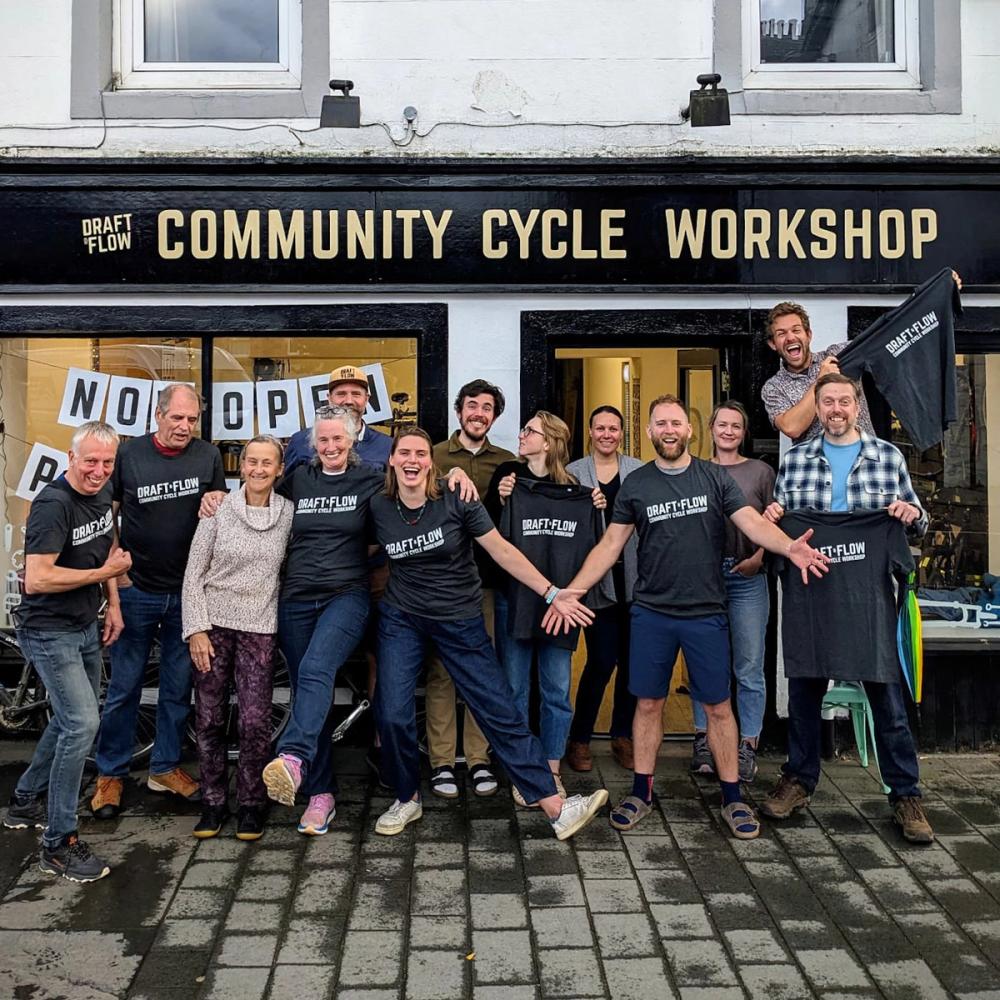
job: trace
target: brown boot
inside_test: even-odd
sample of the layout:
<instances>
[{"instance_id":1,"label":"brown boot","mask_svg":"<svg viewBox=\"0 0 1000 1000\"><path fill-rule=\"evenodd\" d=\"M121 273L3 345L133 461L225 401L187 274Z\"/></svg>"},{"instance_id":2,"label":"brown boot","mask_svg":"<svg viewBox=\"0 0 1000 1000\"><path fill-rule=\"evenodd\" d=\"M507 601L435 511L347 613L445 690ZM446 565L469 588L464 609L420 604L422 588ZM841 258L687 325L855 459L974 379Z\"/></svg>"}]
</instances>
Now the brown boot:
<instances>
[{"instance_id":1,"label":"brown boot","mask_svg":"<svg viewBox=\"0 0 1000 1000\"><path fill-rule=\"evenodd\" d=\"M898 798L893 805L893 822L900 827L903 838L912 843L928 844L934 841L935 835L923 809L919 798L906 796Z\"/></svg>"},{"instance_id":2,"label":"brown boot","mask_svg":"<svg viewBox=\"0 0 1000 1000\"><path fill-rule=\"evenodd\" d=\"M782 774L777 784L759 807L759 811L770 818L779 820L788 818L796 810L802 808L810 802L810 795L802 784L786 774Z\"/></svg>"},{"instance_id":3,"label":"brown boot","mask_svg":"<svg viewBox=\"0 0 1000 1000\"><path fill-rule=\"evenodd\" d=\"M611 747L613 755L618 764L626 771L634 771L634 757L633 740L628 737L619 737L611 739Z\"/></svg>"},{"instance_id":4,"label":"brown boot","mask_svg":"<svg viewBox=\"0 0 1000 1000\"><path fill-rule=\"evenodd\" d=\"M569 741L564 759L571 769L578 772L591 772L593 765L592 757L589 744L577 741Z\"/></svg>"},{"instance_id":5,"label":"brown boot","mask_svg":"<svg viewBox=\"0 0 1000 1000\"><path fill-rule=\"evenodd\" d=\"M121 803L123 788L123 780L115 777L98 776L95 793L90 803L91 812L98 819L112 819L117 818L121 811Z\"/></svg>"},{"instance_id":6,"label":"brown boot","mask_svg":"<svg viewBox=\"0 0 1000 1000\"><path fill-rule=\"evenodd\" d=\"M150 774L147 781L147 788L153 792L174 794L192 802L200 802L200 790L198 782L189 775L182 768L178 767L171 771L161 774Z\"/></svg>"}]
</instances>

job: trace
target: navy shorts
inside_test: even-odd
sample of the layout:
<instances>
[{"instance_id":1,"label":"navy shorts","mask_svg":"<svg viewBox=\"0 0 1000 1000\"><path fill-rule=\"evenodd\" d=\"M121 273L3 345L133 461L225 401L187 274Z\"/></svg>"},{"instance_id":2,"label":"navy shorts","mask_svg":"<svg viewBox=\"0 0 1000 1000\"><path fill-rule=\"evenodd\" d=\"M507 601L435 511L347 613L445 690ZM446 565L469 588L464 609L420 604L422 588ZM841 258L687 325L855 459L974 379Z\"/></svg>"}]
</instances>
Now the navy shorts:
<instances>
[{"instance_id":1,"label":"navy shorts","mask_svg":"<svg viewBox=\"0 0 1000 1000\"><path fill-rule=\"evenodd\" d=\"M688 671L690 694L699 703L710 705L726 701L730 698L730 635L727 615L719 614L694 618L681 618L654 611L634 604L631 609L629 689L635 697L656 699L667 697L678 650L683 651Z\"/></svg>"}]
</instances>

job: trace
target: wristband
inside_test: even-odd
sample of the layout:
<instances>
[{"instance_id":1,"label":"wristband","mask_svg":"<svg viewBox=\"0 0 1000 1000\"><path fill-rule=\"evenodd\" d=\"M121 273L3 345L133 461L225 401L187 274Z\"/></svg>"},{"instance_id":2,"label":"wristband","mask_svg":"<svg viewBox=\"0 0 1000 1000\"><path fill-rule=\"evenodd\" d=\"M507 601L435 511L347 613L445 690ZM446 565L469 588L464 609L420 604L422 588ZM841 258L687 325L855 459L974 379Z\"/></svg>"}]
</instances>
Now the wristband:
<instances>
[{"instance_id":1,"label":"wristband","mask_svg":"<svg viewBox=\"0 0 1000 1000\"><path fill-rule=\"evenodd\" d=\"M560 591L555 585L551 585L544 597L546 605L551 606Z\"/></svg>"}]
</instances>

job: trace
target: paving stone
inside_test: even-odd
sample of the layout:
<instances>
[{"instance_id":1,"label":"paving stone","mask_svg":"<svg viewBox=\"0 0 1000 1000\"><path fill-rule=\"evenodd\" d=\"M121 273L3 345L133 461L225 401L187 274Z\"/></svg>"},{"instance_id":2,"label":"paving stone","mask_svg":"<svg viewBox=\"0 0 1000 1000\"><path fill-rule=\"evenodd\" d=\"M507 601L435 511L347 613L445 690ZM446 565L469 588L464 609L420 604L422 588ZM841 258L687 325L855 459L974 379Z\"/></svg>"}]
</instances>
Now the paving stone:
<instances>
[{"instance_id":1,"label":"paving stone","mask_svg":"<svg viewBox=\"0 0 1000 1000\"><path fill-rule=\"evenodd\" d=\"M470 963L463 955L442 951L432 951L410 950L407 956L407 976L405 996L409 1000L452 1000L465 994Z\"/></svg>"},{"instance_id":2,"label":"paving stone","mask_svg":"<svg viewBox=\"0 0 1000 1000\"><path fill-rule=\"evenodd\" d=\"M348 925L351 930L403 930L409 902L409 883L405 881L364 881L355 886L355 893L350 912Z\"/></svg>"},{"instance_id":3,"label":"paving stone","mask_svg":"<svg viewBox=\"0 0 1000 1000\"><path fill-rule=\"evenodd\" d=\"M801 972L794 966L785 964L751 965L739 965L739 975L752 1000L801 1000L812 994Z\"/></svg>"},{"instance_id":4,"label":"paving stone","mask_svg":"<svg viewBox=\"0 0 1000 1000\"><path fill-rule=\"evenodd\" d=\"M591 947L594 943L587 911L582 907L530 908L530 917L532 926L539 948L554 948L558 947L575 948Z\"/></svg>"},{"instance_id":5,"label":"paving stone","mask_svg":"<svg viewBox=\"0 0 1000 1000\"><path fill-rule=\"evenodd\" d=\"M172 947L188 949L211 950L219 926L217 921L193 918L191 919L166 920L162 923L155 942L158 947Z\"/></svg>"},{"instance_id":6,"label":"paving stone","mask_svg":"<svg viewBox=\"0 0 1000 1000\"><path fill-rule=\"evenodd\" d=\"M539 906L578 906L584 903L583 890L579 877L575 875L528 876L529 896L529 903L532 907Z\"/></svg>"},{"instance_id":7,"label":"paving stone","mask_svg":"<svg viewBox=\"0 0 1000 1000\"><path fill-rule=\"evenodd\" d=\"M837 854L837 849L832 840L822 829L808 828L801 829L787 828L778 826L775 833L790 854L797 859L804 856Z\"/></svg>"},{"instance_id":8,"label":"paving stone","mask_svg":"<svg viewBox=\"0 0 1000 1000\"><path fill-rule=\"evenodd\" d=\"M680 1000L745 1000L745 992L737 986L727 987L704 987L680 986Z\"/></svg>"},{"instance_id":9,"label":"paving stone","mask_svg":"<svg viewBox=\"0 0 1000 1000\"><path fill-rule=\"evenodd\" d=\"M800 949L807 949L814 950L843 940L835 925L828 918L820 920L781 919L779 923L782 936L785 940L796 952Z\"/></svg>"},{"instance_id":10,"label":"paving stone","mask_svg":"<svg viewBox=\"0 0 1000 1000\"><path fill-rule=\"evenodd\" d=\"M193 996L197 994L209 967L210 955L209 950L189 950L153 947L144 957L136 956L136 964L141 957L142 963L132 985L132 992L164 990L175 990ZM74 947L84 947L88 942L74 933ZM97 948L92 955L97 962L97 957L104 954L103 949ZM48 944L40 947L52 948L52 936L50 932ZM58 978L58 966L52 970L53 977ZM33 971L37 972L37 963L33 961ZM32 941L29 934L26 941Z\"/></svg>"},{"instance_id":11,"label":"paving stone","mask_svg":"<svg viewBox=\"0 0 1000 1000\"><path fill-rule=\"evenodd\" d=\"M470 898L473 928L481 929L526 928L528 925L525 899L522 894L472 894Z\"/></svg>"},{"instance_id":12,"label":"paving stone","mask_svg":"<svg viewBox=\"0 0 1000 1000\"><path fill-rule=\"evenodd\" d=\"M378 880L404 880L409 877L411 865L409 857L401 856L369 856L363 858L355 872L355 876L365 881Z\"/></svg>"},{"instance_id":13,"label":"paving stone","mask_svg":"<svg viewBox=\"0 0 1000 1000\"><path fill-rule=\"evenodd\" d=\"M493 851L510 849L515 851L518 836L516 823L510 819L471 819L468 826L468 848L470 852L476 850L484 850Z\"/></svg>"},{"instance_id":14,"label":"paving stone","mask_svg":"<svg viewBox=\"0 0 1000 1000\"><path fill-rule=\"evenodd\" d=\"M467 922L464 917L420 915L413 915L410 920L410 931L409 942L411 948L467 949L469 943Z\"/></svg>"},{"instance_id":15,"label":"paving stone","mask_svg":"<svg viewBox=\"0 0 1000 1000\"><path fill-rule=\"evenodd\" d=\"M245 967L265 966L270 967L273 961L278 941L278 933L266 934L255 934L224 934L221 938L215 960L219 965Z\"/></svg>"},{"instance_id":16,"label":"paving stone","mask_svg":"<svg viewBox=\"0 0 1000 1000\"><path fill-rule=\"evenodd\" d=\"M816 894L837 923L859 927L881 923L885 919L885 915L872 895L861 882L823 883L816 888Z\"/></svg>"},{"instance_id":17,"label":"paving stone","mask_svg":"<svg viewBox=\"0 0 1000 1000\"><path fill-rule=\"evenodd\" d=\"M287 898L291 893L293 878L291 871L282 873L273 873L244 875L236 884L237 900L250 900L273 901Z\"/></svg>"},{"instance_id":18,"label":"paving stone","mask_svg":"<svg viewBox=\"0 0 1000 1000\"><path fill-rule=\"evenodd\" d=\"M736 986L736 979L723 947L718 941L698 939L680 940L665 939L663 943L675 981L680 987L691 986Z\"/></svg>"},{"instance_id":19,"label":"paving stone","mask_svg":"<svg viewBox=\"0 0 1000 1000\"><path fill-rule=\"evenodd\" d=\"M351 903L352 875L349 871L336 869L321 869L311 871L299 881L292 898L292 909L296 914L313 913L345 912Z\"/></svg>"},{"instance_id":20,"label":"paving stone","mask_svg":"<svg viewBox=\"0 0 1000 1000\"><path fill-rule=\"evenodd\" d=\"M820 950L797 950L795 956L813 985L820 989L839 989L870 986L871 982L850 952L842 949L824 949Z\"/></svg>"},{"instance_id":21,"label":"paving stone","mask_svg":"<svg viewBox=\"0 0 1000 1000\"><path fill-rule=\"evenodd\" d=\"M648 902L681 903L700 903L703 897L700 890L688 871L681 867L659 870L641 870L636 874L644 896Z\"/></svg>"},{"instance_id":22,"label":"paving stone","mask_svg":"<svg viewBox=\"0 0 1000 1000\"><path fill-rule=\"evenodd\" d=\"M858 872L862 877L882 907L891 913L918 912L929 912L937 909L936 905L910 873L904 869L869 869Z\"/></svg>"},{"instance_id":23,"label":"paving stone","mask_svg":"<svg viewBox=\"0 0 1000 1000\"><path fill-rule=\"evenodd\" d=\"M630 879L633 875L633 871L627 855L624 851L577 851L577 860L580 871L584 878L601 879Z\"/></svg>"},{"instance_id":24,"label":"paving stone","mask_svg":"<svg viewBox=\"0 0 1000 1000\"><path fill-rule=\"evenodd\" d=\"M608 912L621 913L642 911L643 907L638 884L633 880L597 880L589 879L584 881L584 890L588 904L593 913Z\"/></svg>"},{"instance_id":25,"label":"paving stone","mask_svg":"<svg viewBox=\"0 0 1000 1000\"><path fill-rule=\"evenodd\" d=\"M413 861L413 867L446 868L464 867L465 863L464 851L456 851L453 845L431 842L418 842L415 846Z\"/></svg>"},{"instance_id":26,"label":"paving stone","mask_svg":"<svg viewBox=\"0 0 1000 1000\"><path fill-rule=\"evenodd\" d=\"M474 976L476 984L500 983L527 984L537 982L532 955L529 932L518 930L485 930L473 932Z\"/></svg>"},{"instance_id":27,"label":"paving stone","mask_svg":"<svg viewBox=\"0 0 1000 1000\"><path fill-rule=\"evenodd\" d=\"M677 865L680 860L680 856L671 837L663 835L653 835L642 837L631 837L622 838L633 867L638 870L643 869L660 869L667 865Z\"/></svg>"},{"instance_id":28,"label":"paving stone","mask_svg":"<svg viewBox=\"0 0 1000 1000\"><path fill-rule=\"evenodd\" d=\"M657 939L649 920L645 914L595 914L593 918L602 959L636 956L652 956L658 953Z\"/></svg>"},{"instance_id":29,"label":"paving stone","mask_svg":"<svg viewBox=\"0 0 1000 1000\"><path fill-rule=\"evenodd\" d=\"M179 889L174 898L167 912L167 917L171 919L178 918L213 918L222 914L229 904L229 897L227 893L219 891L196 889Z\"/></svg>"},{"instance_id":30,"label":"paving stone","mask_svg":"<svg viewBox=\"0 0 1000 1000\"><path fill-rule=\"evenodd\" d=\"M335 969L333 965L280 965L275 970L267 1000L303 1000L303 998L316 998L329 996L336 982Z\"/></svg>"},{"instance_id":31,"label":"paving stone","mask_svg":"<svg viewBox=\"0 0 1000 1000\"><path fill-rule=\"evenodd\" d=\"M187 870L181 883L181 889L195 889L208 888L229 889L233 886L239 865L234 862L204 862L192 864Z\"/></svg>"},{"instance_id":32,"label":"paving stone","mask_svg":"<svg viewBox=\"0 0 1000 1000\"><path fill-rule=\"evenodd\" d=\"M476 986L473 992L473 1000L538 1000L539 993L536 986L515 986L505 985L503 986Z\"/></svg>"},{"instance_id":33,"label":"paving stone","mask_svg":"<svg viewBox=\"0 0 1000 1000\"><path fill-rule=\"evenodd\" d=\"M889 867L900 864L900 860L880 837L873 833L862 835L834 835L832 839L837 847L851 865L857 869L871 869Z\"/></svg>"},{"instance_id":34,"label":"paving stone","mask_svg":"<svg viewBox=\"0 0 1000 1000\"><path fill-rule=\"evenodd\" d=\"M696 904L655 904L650 906L650 910L656 923L659 935L663 938L711 938L714 934L705 905Z\"/></svg>"},{"instance_id":35,"label":"paving stone","mask_svg":"<svg viewBox=\"0 0 1000 1000\"><path fill-rule=\"evenodd\" d=\"M780 963L789 961L789 957L773 932L769 930L749 929L740 929L726 932L724 937L737 963Z\"/></svg>"},{"instance_id":36,"label":"paving stone","mask_svg":"<svg viewBox=\"0 0 1000 1000\"><path fill-rule=\"evenodd\" d=\"M402 934L395 931L348 931L343 938L342 957L338 982L348 986L395 986L399 982L402 966Z\"/></svg>"},{"instance_id":37,"label":"paving stone","mask_svg":"<svg viewBox=\"0 0 1000 1000\"><path fill-rule=\"evenodd\" d=\"M689 851L709 850L722 852L728 841L728 837L717 827L709 822L701 823L674 823L670 824L670 831L677 842L681 852L685 854Z\"/></svg>"},{"instance_id":38,"label":"paving stone","mask_svg":"<svg viewBox=\"0 0 1000 1000\"><path fill-rule=\"evenodd\" d=\"M733 854L742 862L750 861L759 862L772 861L789 863L789 856L782 845L773 834L769 836L769 832L766 827L758 838L747 841L730 838L729 846Z\"/></svg>"},{"instance_id":39,"label":"paving stone","mask_svg":"<svg viewBox=\"0 0 1000 1000\"><path fill-rule=\"evenodd\" d=\"M604 959L603 963L611 1000L635 1000L642 997L648 1000L669 1000L677 995L673 988L666 971L663 959L659 957L651 958Z\"/></svg>"},{"instance_id":40,"label":"paving stone","mask_svg":"<svg viewBox=\"0 0 1000 1000\"><path fill-rule=\"evenodd\" d=\"M269 931L277 928L281 920L284 907L280 904L255 901L235 901L225 918L225 931Z\"/></svg>"},{"instance_id":41,"label":"paving stone","mask_svg":"<svg viewBox=\"0 0 1000 1000\"><path fill-rule=\"evenodd\" d=\"M339 955L344 929L343 916L307 916L294 918L289 923L277 956L277 963L294 965L333 964Z\"/></svg>"},{"instance_id":42,"label":"paving stone","mask_svg":"<svg viewBox=\"0 0 1000 1000\"><path fill-rule=\"evenodd\" d=\"M604 985L596 955L591 950L579 949L568 950L564 949L546 950L541 948L538 953L543 994L547 997L562 997L577 998L606 996Z\"/></svg>"},{"instance_id":43,"label":"paving stone","mask_svg":"<svg viewBox=\"0 0 1000 1000\"><path fill-rule=\"evenodd\" d=\"M569 841L547 840L543 841L526 841L522 845L525 872L529 875L548 875L577 874L578 868L575 853Z\"/></svg>"},{"instance_id":44,"label":"paving stone","mask_svg":"<svg viewBox=\"0 0 1000 1000\"><path fill-rule=\"evenodd\" d=\"M754 888L743 867L737 859L729 855L719 856L713 852L699 851L685 854L685 862L697 887L702 894L721 891L752 892Z\"/></svg>"},{"instance_id":45,"label":"paving stone","mask_svg":"<svg viewBox=\"0 0 1000 1000\"><path fill-rule=\"evenodd\" d=\"M203 995L206 1000L263 1000L271 970L264 968L216 968L208 975Z\"/></svg>"},{"instance_id":46,"label":"paving stone","mask_svg":"<svg viewBox=\"0 0 1000 1000\"><path fill-rule=\"evenodd\" d=\"M948 994L935 977L926 963L921 960L897 961L896 962L874 963L868 967L870 974L888 1000L948 1000Z\"/></svg>"},{"instance_id":47,"label":"paving stone","mask_svg":"<svg viewBox=\"0 0 1000 1000\"><path fill-rule=\"evenodd\" d=\"M464 915L466 911L465 873L459 870L443 869L417 869L413 876L413 893L411 901L411 912L440 915Z\"/></svg>"},{"instance_id":48,"label":"paving stone","mask_svg":"<svg viewBox=\"0 0 1000 1000\"><path fill-rule=\"evenodd\" d=\"M809 857L807 861L800 866L803 875L810 884L825 882L833 882L853 880L857 877L856 873L841 857L832 855L814 855Z\"/></svg>"}]
</instances>

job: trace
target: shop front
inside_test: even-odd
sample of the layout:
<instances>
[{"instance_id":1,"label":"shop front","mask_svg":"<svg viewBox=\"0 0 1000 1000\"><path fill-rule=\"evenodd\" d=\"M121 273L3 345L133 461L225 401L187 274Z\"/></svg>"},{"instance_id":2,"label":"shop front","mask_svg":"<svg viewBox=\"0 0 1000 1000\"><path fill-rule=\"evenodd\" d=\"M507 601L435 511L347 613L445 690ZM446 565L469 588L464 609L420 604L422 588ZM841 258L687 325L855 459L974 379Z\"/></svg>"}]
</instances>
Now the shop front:
<instances>
[{"instance_id":1,"label":"shop front","mask_svg":"<svg viewBox=\"0 0 1000 1000\"><path fill-rule=\"evenodd\" d=\"M776 367L763 333L766 310L780 299L802 300L813 317L815 348L848 338L943 265L957 268L966 283L957 347L960 417L940 447L918 454L871 386L878 431L901 446L933 522L919 553L920 584L928 592L927 692L918 721L925 746L978 746L1000 737L1000 594L991 577L1000 567L1000 283L1000 193L994 164L887 161L466 162L403 162L8 162L0 176L0 409L4 490L4 628L17 593L25 517L31 497L57 474L75 425L101 415L127 435L147 432L159 383L189 381L206 399L201 434L219 444L227 470L235 475L240 443L261 430L286 437L310 423L331 369L345 363L364 365L373 390L369 420L390 433L417 421L437 440L449 434L452 397L463 382L480 375L503 386L510 403L492 438L511 448L521 421L543 406L571 424L577 456L585 446L586 415L595 404L613 403L627 415L626 448L640 458L652 457L644 431L647 401L664 391L681 395L692 409L695 453L708 454L707 417L716 401L738 398L751 410L750 454L776 463L781 445L760 404L760 388ZM673 699L667 732L690 731L684 699Z\"/></svg>"}]
</instances>

